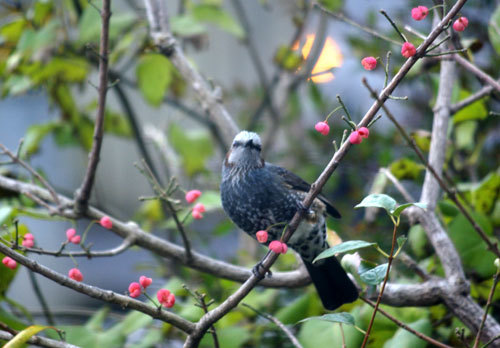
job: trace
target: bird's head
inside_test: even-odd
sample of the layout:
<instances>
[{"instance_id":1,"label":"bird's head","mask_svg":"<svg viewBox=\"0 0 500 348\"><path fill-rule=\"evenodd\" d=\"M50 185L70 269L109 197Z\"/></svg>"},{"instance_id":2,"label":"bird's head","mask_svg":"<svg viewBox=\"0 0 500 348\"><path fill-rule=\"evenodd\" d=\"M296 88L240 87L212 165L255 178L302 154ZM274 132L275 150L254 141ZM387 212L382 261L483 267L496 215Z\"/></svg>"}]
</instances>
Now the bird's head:
<instances>
[{"instance_id":1,"label":"bird's head","mask_svg":"<svg viewBox=\"0 0 500 348\"><path fill-rule=\"evenodd\" d=\"M225 165L230 167L253 168L261 167L264 165L264 161L261 155L261 151L262 143L260 137L255 132L241 131L235 136L230 149L226 156Z\"/></svg>"}]
</instances>

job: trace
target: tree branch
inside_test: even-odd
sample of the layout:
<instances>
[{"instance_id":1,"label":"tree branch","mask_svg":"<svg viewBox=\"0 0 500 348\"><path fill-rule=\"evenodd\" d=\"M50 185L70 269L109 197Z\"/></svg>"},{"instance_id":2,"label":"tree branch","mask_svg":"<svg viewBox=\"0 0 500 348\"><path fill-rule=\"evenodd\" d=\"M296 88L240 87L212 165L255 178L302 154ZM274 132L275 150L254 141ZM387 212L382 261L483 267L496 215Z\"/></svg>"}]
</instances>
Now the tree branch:
<instances>
[{"instance_id":1,"label":"tree branch","mask_svg":"<svg viewBox=\"0 0 500 348\"><path fill-rule=\"evenodd\" d=\"M458 54L451 55L455 61L465 69L470 72L474 75L479 79L490 86L499 93L500 91L500 83L498 82L486 73L470 62Z\"/></svg>"},{"instance_id":2,"label":"tree branch","mask_svg":"<svg viewBox=\"0 0 500 348\"><path fill-rule=\"evenodd\" d=\"M10 257L31 270L61 285L86 295L100 300L105 302L117 304L124 308L130 308L149 315L153 318L169 323L190 335L194 328L193 323L177 315L165 310L160 310L156 307L151 306L127 296L122 295L109 290L100 289L100 288L75 281L36 262L16 252L4 244L0 242L0 252Z\"/></svg>"},{"instance_id":3,"label":"tree branch","mask_svg":"<svg viewBox=\"0 0 500 348\"><path fill-rule=\"evenodd\" d=\"M72 344L39 336L32 336L28 341L28 343L42 347L53 348L79 348L81 347ZM15 337L13 334L6 331L0 331L0 339L8 341Z\"/></svg>"},{"instance_id":4,"label":"tree branch","mask_svg":"<svg viewBox=\"0 0 500 348\"><path fill-rule=\"evenodd\" d=\"M92 147L89 156L89 162L82 184L76 193L74 209L77 215L82 215L87 208L91 193L99 160L103 136L103 124L105 112L106 97L108 88L108 50L109 28L109 20L111 15L110 6L111 0L103 0L103 6L100 12L102 21L100 42L99 59L99 77L98 100L98 108L95 123Z\"/></svg>"}]
</instances>

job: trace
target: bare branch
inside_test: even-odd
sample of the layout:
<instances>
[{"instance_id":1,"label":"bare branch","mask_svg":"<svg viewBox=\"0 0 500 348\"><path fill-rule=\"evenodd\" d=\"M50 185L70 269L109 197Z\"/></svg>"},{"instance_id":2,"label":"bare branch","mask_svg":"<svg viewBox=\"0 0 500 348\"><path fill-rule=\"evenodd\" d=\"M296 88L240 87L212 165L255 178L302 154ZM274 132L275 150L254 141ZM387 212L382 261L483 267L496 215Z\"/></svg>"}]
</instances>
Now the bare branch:
<instances>
[{"instance_id":1,"label":"bare branch","mask_svg":"<svg viewBox=\"0 0 500 348\"><path fill-rule=\"evenodd\" d=\"M465 69L473 74L482 81L490 86L499 93L500 91L500 83L498 82L486 73L470 62L468 60L457 54L455 54L452 56L455 61Z\"/></svg>"},{"instance_id":2,"label":"bare branch","mask_svg":"<svg viewBox=\"0 0 500 348\"><path fill-rule=\"evenodd\" d=\"M0 243L0 252L10 257L31 270L59 284L91 297L98 299L105 302L117 304L124 308L130 308L149 315L154 318L169 323L190 335L194 328L194 324L177 315L167 311L159 309L137 300L131 298L131 297L119 294L109 290L100 289L100 288L75 281L40 264L14 251L2 243Z\"/></svg>"},{"instance_id":3,"label":"bare branch","mask_svg":"<svg viewBox=\"0 0 500 348\"><path fill-rule=\"evenodd\" d=\"M187 82L194 90L202 106L207 112L218 128L223 137L226 146L230 145L234 136L238 132L238 128L229 113L223 105L217 92L211 88L205 80L194 68L184 55L182 49L177 43L175 39L168 29L168 21L165 6L163 1L155 0L144 0L145 5L150 28L150 34L153 41L162 53L167 56L174 66L178 69L180 73Z\"/></svg>"},{"instance_id":4,"label":"bare branch","mask_svg":"<svg viewBox=\"0 0 500 348\"><path fill-rule=\"evenodd\" d=\"M494 90L492 86L489 85L484 87L475 93L464 99L450 106L450 111L453 115L454 114L463 108L471 104L487 95L491 94ZM498 84L500 81L497 80Z\"/></svg>"},{"instance_id":5,"label":"bare branch","mask_svg":"<svg viewBox=\"0 0 500 348\"><path fill-rule=\"evenodd\" d=\"M89 163L82 183L76 194L74 209L77 215L81 214L86 210L91 193L99 160L103 136L103 124L105 112L106 97L108 88L108 50L109 28L109 20L111 16L110 4L111 0L103 0L103 5L100 12L102 21L100 42L99 59L99 77L98 100L98 107L94 130L92 147L89 156Z\"/></svg>"}]
</instances>

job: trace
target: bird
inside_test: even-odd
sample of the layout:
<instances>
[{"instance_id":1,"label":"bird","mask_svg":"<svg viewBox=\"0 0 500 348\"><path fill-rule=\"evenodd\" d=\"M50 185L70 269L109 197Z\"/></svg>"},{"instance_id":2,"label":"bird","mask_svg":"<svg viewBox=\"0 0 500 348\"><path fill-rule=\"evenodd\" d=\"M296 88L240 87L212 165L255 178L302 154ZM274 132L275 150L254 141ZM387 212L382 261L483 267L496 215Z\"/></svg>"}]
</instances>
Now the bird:
<instances>
[{"instance_id":1,"label":"bird","mask_svg":"<svg viewBox=\"0 0 500 348\"><path fill-rule=\"evenodd\" d=\"M282 167L266 162L262 156L262 143L258 134L243 130L236 135L222 165L222 178L220 187L222 207L231 220L242 230L255 239L257 231L268 230L268 240L266 246L271 241L280 239L285 225L289 223L297 211L304 208L302 202L310 188L309 184L297 175ZM299 254L310 276L325 309L334 310L344 304L355 301L358 297L358 290L335 257L323 259L313 263L314 258L328 248L326 237L326 218L327 214L340 219L340 214L326 198L321 194L316 197L296 230L286 244Z\"/></svg>"}]
</instances>

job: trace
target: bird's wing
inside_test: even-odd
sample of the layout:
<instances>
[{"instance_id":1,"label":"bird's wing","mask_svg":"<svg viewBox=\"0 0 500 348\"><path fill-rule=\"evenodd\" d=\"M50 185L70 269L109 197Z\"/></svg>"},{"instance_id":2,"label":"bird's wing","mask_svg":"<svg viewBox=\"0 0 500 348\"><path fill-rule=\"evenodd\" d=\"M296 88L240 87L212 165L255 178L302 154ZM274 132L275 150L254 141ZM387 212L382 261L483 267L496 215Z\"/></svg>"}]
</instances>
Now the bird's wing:
<instances>
[{"instance_id":1,"label":"bird's wing","mask_svg":"<svg viewBox=\"0 0 500 348\"><path fill-rule=\"evenodd\" d=\"M293 189L298 191L307 192L310 190L310 186L307 182L297 175L291 172L286 169L266 162L265 165L270 171L280 176L286 184L290 186ZM336 218L340 218L341 216L337 210L327 198L321 194L317 198L323 202L326 206L327 213Z\"/></svg>"}]
</instances>

